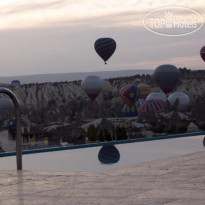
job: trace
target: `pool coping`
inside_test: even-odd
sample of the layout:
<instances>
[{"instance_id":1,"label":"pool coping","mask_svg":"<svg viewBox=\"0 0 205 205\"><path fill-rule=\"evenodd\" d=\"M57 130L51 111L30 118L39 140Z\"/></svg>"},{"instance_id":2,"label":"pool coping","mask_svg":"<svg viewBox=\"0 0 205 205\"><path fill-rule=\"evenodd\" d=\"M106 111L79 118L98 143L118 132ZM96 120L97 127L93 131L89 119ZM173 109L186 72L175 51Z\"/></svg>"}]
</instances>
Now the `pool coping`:
<instances>
[{"instance_id":1,"label":"pool coping","mask_svg":"<svg viewBox=\"0 0 205 205\"><path fill-rule=\"evenodd\" d=\"M70 150L74 149L89 148L94 147L105 146L121 144L125 144L139 142L151 141L158 140L170 139L175 138L190 137L194 136L205 135L205 131L203 131L201 132L187 133L171 135L160 136L156 137L142 138L133 139L116 141L106 142L95 143L89 144L74 145L63 147L53 147L36 149L28 150L23 150L22 153L23 155L40 153L57 151ZM7 152L3 153L0 153L0 158L3 157L16 156L16 152Z\"/></svg>"}]
</instances>

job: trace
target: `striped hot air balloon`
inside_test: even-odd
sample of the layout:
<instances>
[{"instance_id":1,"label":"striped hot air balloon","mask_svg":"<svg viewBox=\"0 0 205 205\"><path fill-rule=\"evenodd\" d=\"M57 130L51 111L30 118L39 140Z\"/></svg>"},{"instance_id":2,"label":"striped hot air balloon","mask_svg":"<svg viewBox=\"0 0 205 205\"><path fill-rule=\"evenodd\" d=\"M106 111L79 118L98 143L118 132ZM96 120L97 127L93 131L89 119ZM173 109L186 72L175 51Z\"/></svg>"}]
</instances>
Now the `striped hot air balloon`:
<instances>
[{"instance_id":1,"label":"striped hot air balloon","mask_svg":"<svg viewBox=\"0 0 205 205\"><path fill-rule=\"evenodd\" d=\"M140 92L140 99L141 97L144 101L149 94L150 94L151 90L151 88L149 87L150 86L144 83L140 83L136 86L139 88Z\"/></svg>"},{"instance_id":2,"label":"striped hot air balloon","mask_svg":"<svg viewBox=\"0 0 205 205\"><path fill-rule=\"evenodd\" d=\"M202 47L200 51L200 55L204 62L205 60L205 46L203 47Z\"/></svg>"},{"instance_id":3,"label":"striped hot air balloon","mask_svg":"<svg viewBox=\"0 0 205 205\"><path fill-rule=\"evenodd\" d=\"M146 101L140 98L136 101L136 103L138 106L139 107Z\"/></svg>"},{"instance_id":4,"label":"striped hot air balloon","mask_svg":"<svg viewBox=\"0 0 205 205\"><path fill-rule=\"evenodd\" d=\"M103 95L103 98L106 99L107 99L107 98L110 94L111 96L112 86L109 81L104 81L104 85L101 91Z\"/></svg>"},{"instance_id":5,"label":"striped hot air balloon","mask_svg":"<svg viewBox=\"0 0 205 205\"><path fill-rule=\"evenodd\" d=\"M140 93L139 88L138 90L137 86L129 84L124 86L123 86L120 91L120 95L122 99L126 104L130 106L135 104L135 103L139 97Z\"/></svg>"},{"instance_id":6,"label":"striped hot air balloon","mask_svg":"<svg viewBox=\"0 0 205 205\"><path fill-rule=\"evenodd\" d=\"M137 103L135 103L135 104L130 106L126 104L123 106L122 113L123 117L137 117L139 114L139 107Z\"/></svg>"},{"instance_id":7,"label":"striped hot air balloon","mask_svg":"<svg viewBox=\"0 0 205 205\"><path fill-rule=\"evenodd\" d=\"M114 40L111 38L100 38L95 41L94 47L98 55L104 60L105 64L107 64L106 61L112 56L116 49L116 44L115 40Z\"/></svg>"},{"instance_id":8,"label":"striped hot air balloon","mask_svg":"<svg viewBox=\"0 0 205 205\"><path fill-rule=\"evenodd\" d=\"M155 113L159 113L162 112L165 108L165 104L162 100L156 99L154 100L147 101L143 104L142 104L139 110L140 113L148 113L152 111L157 112Z\"/></svg>"}]
</instances>

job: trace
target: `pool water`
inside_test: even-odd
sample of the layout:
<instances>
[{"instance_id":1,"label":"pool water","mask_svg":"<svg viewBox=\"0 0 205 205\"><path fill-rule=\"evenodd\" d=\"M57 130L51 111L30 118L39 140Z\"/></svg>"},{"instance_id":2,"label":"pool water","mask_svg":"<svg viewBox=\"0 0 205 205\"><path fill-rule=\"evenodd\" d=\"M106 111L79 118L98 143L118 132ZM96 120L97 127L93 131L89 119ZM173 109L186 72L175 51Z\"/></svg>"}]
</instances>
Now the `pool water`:
<instances>
[{"instance_id":1,"label":"pool water","mask_svg":"<svg viewBox=\"0 0 205 205\"><path fill-rule=\"evenodd\" d=\"M79 149L75 149L59 151L42 153L23 155L23 170L37 170L60 171L102 171L113 168L137 164L138 163L144 162L171 157L194 153L194 152L203 151L205 148L203 145L204 134L200 136L187 137L179 138L169 139L138 142L127 144L121 144L115 145L120 154L119 162L110 164L104 164L99 161L98 156L101 147L94 147ZM9 157L4 157L0 158L0 170L16 170L16 156L11 156Z\"/></svg>"}]
</instances>

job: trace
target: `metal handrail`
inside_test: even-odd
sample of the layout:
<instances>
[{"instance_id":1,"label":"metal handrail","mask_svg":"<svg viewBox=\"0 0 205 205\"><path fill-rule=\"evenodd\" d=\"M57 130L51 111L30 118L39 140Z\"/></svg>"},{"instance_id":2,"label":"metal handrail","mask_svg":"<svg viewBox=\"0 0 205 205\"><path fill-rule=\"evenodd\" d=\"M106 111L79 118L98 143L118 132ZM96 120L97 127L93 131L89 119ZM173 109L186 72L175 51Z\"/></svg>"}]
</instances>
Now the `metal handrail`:
<instances>
[{"instance_id":1,"label":"metal handrail","mask_svg":"<svg viewBox=\"0 0 205 205\"><path fill-rule=\"evenodd\" d=\"M22 170L22 145L21 128L21 111L19 103L17 98L15 94L10 90L6 88L2 87L0 87L0 93L3 93L8 95L12 101L15 107L16 115L16 147L16 156L17 170Z\"/></svg>"}]
</instances>

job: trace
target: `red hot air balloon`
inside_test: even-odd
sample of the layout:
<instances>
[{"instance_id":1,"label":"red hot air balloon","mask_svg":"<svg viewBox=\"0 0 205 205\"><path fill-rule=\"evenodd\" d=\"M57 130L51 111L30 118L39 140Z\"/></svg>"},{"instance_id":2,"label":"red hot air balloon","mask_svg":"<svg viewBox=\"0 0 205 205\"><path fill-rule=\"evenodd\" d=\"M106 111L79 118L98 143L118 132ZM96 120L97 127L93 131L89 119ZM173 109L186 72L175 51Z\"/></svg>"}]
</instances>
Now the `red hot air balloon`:
<instances>
[{"instance_id":1,"label":"red hot air balloon","mask_svg":"<svg viewBox=\"0 0 205 205\"><path fill-rule=\"evenodd\" d=\"M205 62L205 46L203 47L202 47L200 51L200 55L204 62Z\"/></svg>"},{"instance_id":2,"label":"red hot air balloon","mask_svg":"<svg viewBox=\"0 0 205 205\"><path fill-rule=\"evenodd\" d=\"M96 97L97 97L104 85L104 83L102 79L100 77L96 76L88 76L81 82L81 86L82 88L86 93L92 101L94 101Z\"/></svg>"},{"instance_id":3,"label":"red hot air balloon","mask_svg":"<svg viewBox=\"0 0 205 205\"><path fill-rule=\"evenodd\" d=\"M142 113L148 113L152 111L157 112L155 113L159 113L162 112L165 108L165 104L162 100L157 99L153 100L147 101L140 106L139 112Z\"/></svg>"}]
</instances>

